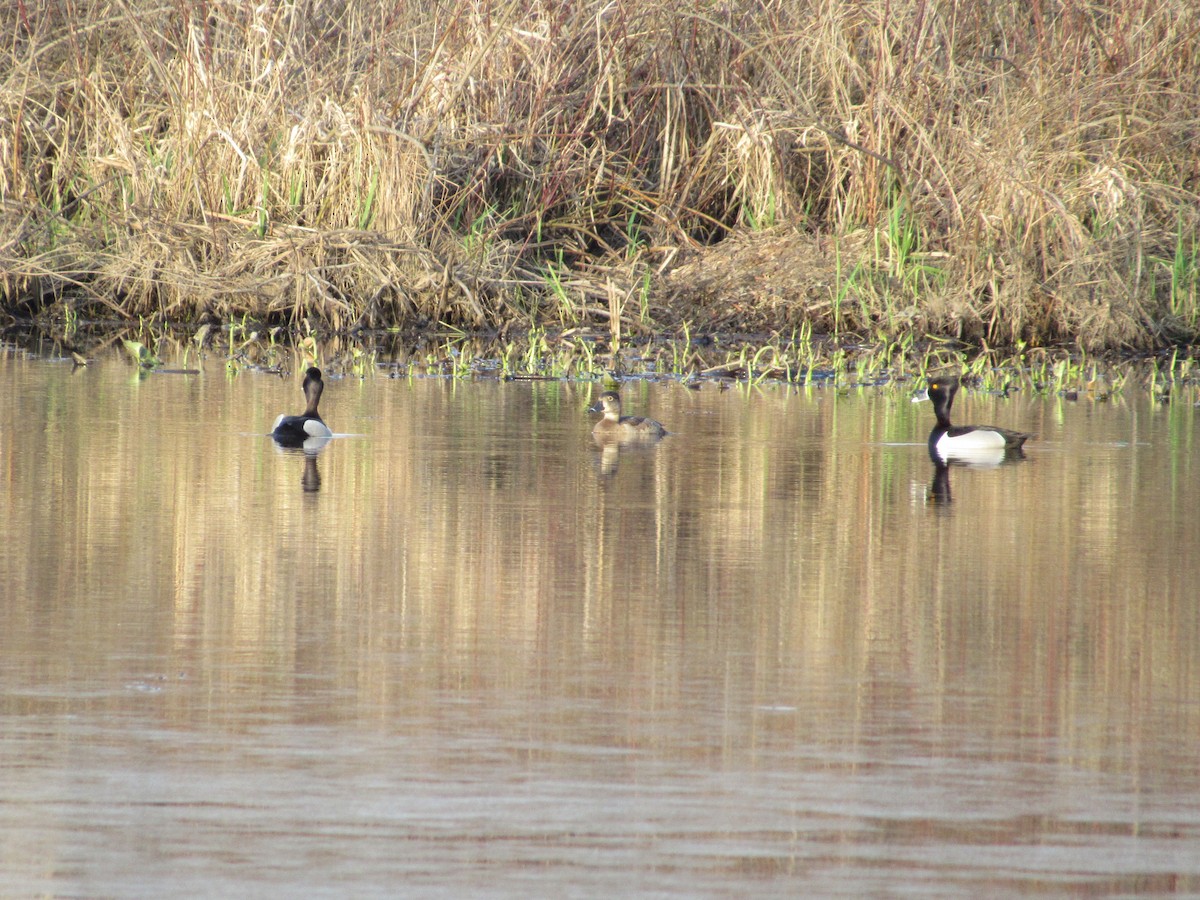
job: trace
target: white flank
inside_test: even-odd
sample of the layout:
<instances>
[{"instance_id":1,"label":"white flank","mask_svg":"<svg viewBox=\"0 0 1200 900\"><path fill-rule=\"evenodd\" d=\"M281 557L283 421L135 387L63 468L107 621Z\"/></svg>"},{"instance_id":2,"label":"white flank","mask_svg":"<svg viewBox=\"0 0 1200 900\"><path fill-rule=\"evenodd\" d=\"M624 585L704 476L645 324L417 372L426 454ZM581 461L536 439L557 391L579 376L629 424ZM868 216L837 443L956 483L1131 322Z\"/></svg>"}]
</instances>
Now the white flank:
<instances>
[{"instance_id":1,"label":"white flank","mask_svg":"<svg viewBox=\"0 0 1200 900\"><path fill-rule=\"evenodd\" d=\"M948 434L942 435L937 444L937 449L943 453L953 450L962 449L968 450L975 449L1004 448L1006 442L1003 434L984 428L979 428L965 434L952 437Z\"/></svg>"}]
</instances>

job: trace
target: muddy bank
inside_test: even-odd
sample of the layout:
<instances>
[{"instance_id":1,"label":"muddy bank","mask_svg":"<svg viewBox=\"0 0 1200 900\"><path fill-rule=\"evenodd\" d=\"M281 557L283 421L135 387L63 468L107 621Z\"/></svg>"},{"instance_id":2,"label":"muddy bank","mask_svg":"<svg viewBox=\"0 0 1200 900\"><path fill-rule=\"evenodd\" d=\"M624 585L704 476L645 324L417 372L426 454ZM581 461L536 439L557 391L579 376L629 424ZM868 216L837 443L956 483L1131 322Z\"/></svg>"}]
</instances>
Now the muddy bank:
<instances>
[{"instance_id":1,"label":"muddy bank","mask_svg":"<svg viewBox=\"0 0 1200 900\"><path fill-rule=\"evenodd\" d=\"M805 327L753 333L684 326L678 331L584 326L467 331L434 325L418 329L361 329L349 332L312 331L302 335L279 326L270 327L247 318L222 324L182 325L149 321L85 320L27 323L0 329L0 352L61 360L82 372L93 362L119 363L141 377L198 373L200 361L219 359L230 377L243 373L287 377L314 364L339 377L359 377L585 381L614 383L633 379L675 382L687 388L752 386L770 384L838 389L913 390L931 373L956 374L970 387L1007 394L1013 391L1051 392L1100 402L1129 390L1147 390L1164 401L1195 402L1200 385L1200 354L1192 347L1153 352L1089 354L1068 346L998 350L945 339L865 337L844 332L836 339ZM713 324L742 327L766 321L743 312L735 317L713 318ZM743 307L762 311L765 302Z\"/></svg>"}]
</instances>

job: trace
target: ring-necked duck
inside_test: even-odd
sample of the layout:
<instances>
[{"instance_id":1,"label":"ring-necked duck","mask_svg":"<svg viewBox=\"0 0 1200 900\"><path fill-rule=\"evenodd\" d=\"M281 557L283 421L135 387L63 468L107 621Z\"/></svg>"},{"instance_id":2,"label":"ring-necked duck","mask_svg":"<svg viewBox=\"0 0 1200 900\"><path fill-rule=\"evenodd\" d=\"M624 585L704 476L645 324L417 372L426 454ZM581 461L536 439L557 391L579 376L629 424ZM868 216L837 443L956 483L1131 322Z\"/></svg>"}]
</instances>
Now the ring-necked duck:
<instances>
[{"instance_id":1,"label":"ring-necked duck","mask_svg":"<svg viewBox=\"0 0 1200 900\"><path fill-rule=\"evenodd\" d=\"M982 457L1002 457L1007 454L1019 456L1026 441L1035 435L992 426L954 426L950 419L950 410L959 385L958 377L942 376L929 379L928 394L934 406L936 424L929 436L928 443L930 455L945 461L956 460L968 461Z\"/></svg>"},{"instance_id":2,"label":"ring-necked duck","mask_svg":"<svg viewBox=\"0 0 1200 900\"><path fill-rule=\"evenodd\" d=\"M272 437L281 444L289 446L303 446L305 440L312 438L328 438L333 435L318 413L318 405L323 389L322 375L318 368L311 367L307 370L303 383L303 389L307 403L303 414L295 416L280 415L272 427Z\"/></svg>"},{"instance_id":3,"label":"ring-necked duck","mask_svg":"<svg viewBox=\"0 0 1200 900\"><path fill-rule=\"evenodd\" d=\"M612 438L623 440L657 440L669 432L657 421L642 417L621 415L621 401L616 391L605 391L600 396L597 402L589 408L589 412L603 412L603 417L593 428L593 434L597 439Z\"/></svg>"}]
</instances>

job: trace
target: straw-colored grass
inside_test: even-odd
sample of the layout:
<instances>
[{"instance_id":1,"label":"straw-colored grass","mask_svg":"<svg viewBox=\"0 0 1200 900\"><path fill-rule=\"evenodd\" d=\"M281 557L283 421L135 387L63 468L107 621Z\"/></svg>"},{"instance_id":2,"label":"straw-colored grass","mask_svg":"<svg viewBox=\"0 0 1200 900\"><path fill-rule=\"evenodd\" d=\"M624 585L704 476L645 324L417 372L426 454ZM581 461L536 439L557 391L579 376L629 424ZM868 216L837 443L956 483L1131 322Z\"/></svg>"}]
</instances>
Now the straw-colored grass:
<instances>
[{"instance_id":1,"label":"straw-colored grass","mask_svg":"<svg viewBox=\"0 0 1200 900\"><path fill-rule=\"evenodd\" d=\"M339 329L443 323L472 328L618 321L663 326L810 325L828 333L930 333L997 345L1073 342L1088 348L1149 347L1195 340L1200 329L1196 236L1200 219L1200 29L1191 0L1119 0L1107 2L707 0L292 2L81 0L72 4L6 4L0 22L0 302L17 317L66 304L73 312L200 322L244 313L265 322ZM719 253L725 278L678 278L679 271L706 272Z\"/></svg>"}]
</instances>

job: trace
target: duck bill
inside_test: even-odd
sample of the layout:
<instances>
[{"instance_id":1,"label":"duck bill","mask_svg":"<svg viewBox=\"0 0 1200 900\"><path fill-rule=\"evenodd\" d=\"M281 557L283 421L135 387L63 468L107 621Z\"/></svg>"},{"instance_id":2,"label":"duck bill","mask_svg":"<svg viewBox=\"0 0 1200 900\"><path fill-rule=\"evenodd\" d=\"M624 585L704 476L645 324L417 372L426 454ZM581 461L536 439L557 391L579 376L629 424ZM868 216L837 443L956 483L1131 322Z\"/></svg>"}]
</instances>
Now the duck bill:
<instances>
[{"instance_id":1,"label":"duck bill","mask_svg":"<svg viewBox=\"0 0 1200 900\"><path fill-rule=\"evenodd\" d=\"M588 412L596 413L599 412L603 412L604 409L602 400L597 400L594 404L588 407Z\"/></svg>"}]
</instances>

